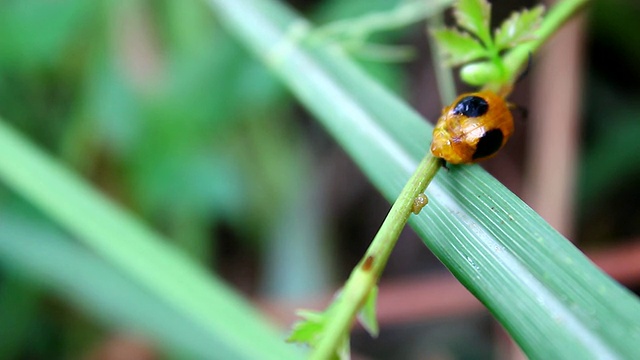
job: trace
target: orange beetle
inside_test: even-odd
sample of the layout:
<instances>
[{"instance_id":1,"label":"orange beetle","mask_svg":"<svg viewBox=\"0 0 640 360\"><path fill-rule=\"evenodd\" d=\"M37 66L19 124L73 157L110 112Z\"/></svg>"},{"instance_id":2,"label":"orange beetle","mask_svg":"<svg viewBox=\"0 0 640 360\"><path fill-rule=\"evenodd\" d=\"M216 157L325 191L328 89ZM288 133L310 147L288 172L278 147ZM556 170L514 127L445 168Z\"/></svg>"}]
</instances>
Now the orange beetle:
<instances>
[{"instance_id":1,"label":"orange beetle","mask_svg":"<svg viewBox=\"0 0 640 360\"><path fill-rule=\"evenodd\" d=\"M453 104L444 109L433 131L433 140L431 146L431 151L434 156L444 159L447 163L456 164L472 163L490 158L496 154L506 143L514 131L513 117L507 103L504 98L491 91L482 91L473 93L464 94L458 97Z\"/></svg>"}]
</instances>

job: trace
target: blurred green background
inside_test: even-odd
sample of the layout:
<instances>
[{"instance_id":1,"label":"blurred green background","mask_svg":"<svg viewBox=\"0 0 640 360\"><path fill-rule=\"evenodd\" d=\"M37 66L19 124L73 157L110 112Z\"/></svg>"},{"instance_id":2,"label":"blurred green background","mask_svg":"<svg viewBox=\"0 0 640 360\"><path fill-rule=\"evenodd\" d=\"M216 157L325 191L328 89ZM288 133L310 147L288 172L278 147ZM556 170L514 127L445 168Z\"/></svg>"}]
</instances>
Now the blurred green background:
<instances>
[{"instance_id":1,"label":"blurred green background","mask_svg":"<svg viewBox=\"0 0 640 360\"><path fill-rule=\"evenodd\" d=\"M177 245L192 258L253 299L308 299L326 294L337 287L367 247L389 206L343 152L291 97L275 78L221 29L207 5L202 1L8 0L0 2L0 117ZM0 243L8 237L24 239L24 248L0 251L0 359L111 358L113 346L136 358L177 357L153 346L143 334L129 334L125 319L108 321L110 310L99 300L79 297L46 268L85 275L68 286L108 286L109 270L93 268L100 261L17 194L0 183ZM584 249L600 249L635 240L640 233L640 160L640 72L635 64L640 63L640 5L630 0L599 1L589 13L579 164L575 241ZM488 333L496 325L486 315L415 323L393 328L375 342L356 334L353 350L379 358L415 358L422 349L447 358L472 359L494 358L500 352ZM384 63L359 58L366 70L432 120L437 118L441 105L434 95L436 87L423 24L383 35L375 40L413 45L417 53L410 62ZM318 24L393 8L398 0L297 0L290 4ZM405 231L386 273L388 279L445 271L411 231ZM518 194L522 180L525 135L519 135L508 155L500 156L487 166ZM531 2L494 1L495 22ZM513 95L526 105L528 81ZM139 295L133 302L144 308L144 294ZM29 247L30 240L46 247Z\"/></svg>"}]
</instances>

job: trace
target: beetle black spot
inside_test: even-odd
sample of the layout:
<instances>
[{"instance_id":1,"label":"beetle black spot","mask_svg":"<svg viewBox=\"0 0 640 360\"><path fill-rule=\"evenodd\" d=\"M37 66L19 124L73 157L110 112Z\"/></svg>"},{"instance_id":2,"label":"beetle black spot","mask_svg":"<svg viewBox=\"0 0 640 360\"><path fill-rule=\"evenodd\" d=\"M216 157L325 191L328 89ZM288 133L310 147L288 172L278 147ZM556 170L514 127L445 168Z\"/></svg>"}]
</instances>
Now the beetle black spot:
<instances>
[{"instance_id":1,"label":"beetle black spot","mask_svg":"<svg viewBox=\"0 0 640 360\"><path fill-rule=\"evenodd\" d=\"M499 129L495 129L485 132L478 142L476 149L471 159L480 159L491 155L498 151L502 145L504 137L503 132Z\"/></svg>"},{"instance_id":2,"label":"beetle black spot","mask_svg":"<svg viewBox=\"0 0 640 360\"><path fill-rule=\"evenodd\" d=\"M481 97L475 96L467 96L460 100L456 105L453 110L453 114L458 115L463 115L469 117L478 117L483 115L487 113L489 109L489 105L486 100Z\"/></svg>"}]
</instances>

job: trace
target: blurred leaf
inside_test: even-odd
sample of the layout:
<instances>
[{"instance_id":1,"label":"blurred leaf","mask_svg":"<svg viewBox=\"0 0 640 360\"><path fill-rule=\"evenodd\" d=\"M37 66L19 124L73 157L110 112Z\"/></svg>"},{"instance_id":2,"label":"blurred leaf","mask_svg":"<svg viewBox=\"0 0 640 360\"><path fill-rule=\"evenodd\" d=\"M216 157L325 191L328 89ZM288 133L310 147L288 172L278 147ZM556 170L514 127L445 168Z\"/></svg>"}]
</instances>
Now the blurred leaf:
<instances>
[{"instance_id":1,"label":"blurred leaf","mask_svg":"<svg viewBox=\"0 0 640 360\"><path fill-rule=\"evenodd\" d=\"M5 212L2 217L3 231L0 235L0 256L6 264L28 276L65 299L75 304L110 327L122 332L143 333L153 336L156 345L162 347L166 351L176 351L200 358L210 358L214 353L216 358L230 358L246 356L247 352L238 350L233 344L225 341L227 335L212 333L206 328L186 317L171 303L153 293L145 286L119 271L111 264L49 226L35 220L12 215ZM259 342L252 342L253 349L260 347ZM228 331L234 327L229 326Z\"/></svg>"},{"instance_id":2,"label":"blurred leaf","mask_svg":"<svg viewBox=\"0 0 640 360\"><path fill-rule=\"evenodd\" d=\"M629 46L629 44L635 44L640 43L640 28L639 24L636 20L640 15L640 9L635 2L627 1L619 1L597 0L595 1L589 1L589 25L591 46L598 46L599 43L604 45L605 50L603 55L607 64L614 61L610 56L609 51L614 51L621 54L617 56L624 64L624 75L628 80L631 75L634 75L630 81L637 85L640 75L640 71L636 65L640 59L640 47L636 46ZM601 49L597 47L593 49Z\"/></svg>"},{"instance_id":3,"label":"blurred leaf","mask_svg":"<svg viewBox=\"0 0 640 360\"><path fill-rule=\"evenodd\" d=\"M158 11L158 27L163 36L166 40L169 54L175 55L186 60L204 50L205 51L216 42L215 38L219 33L211 28L215 29L213 19L206 13L206 5L200 1L184 1L162 0L152 2L151 9Z\"/></svg>"},{"instance_id":4,"label":"blurred leaf","mask_svg":"<svg viewBox=\"0 0 640 360\"><path fill-rule=\"evenodd\" d=\"M115 206L86 183L36 148L4 124L0 123L0 175L4 182L39 208L47 215L74 234L106 262L111 270L117 272L149 293L151 298L170 307L183 321L208 335L212 341L197 341L213 349L224 349L238 358L270 358L277 359L292 358L296 355L284 346L276 332L264 323L259 314L225 285L188 259L177 249L169 245L167 240L159 237L131 216ZM71 261L80 255L61 254L54 256L52 248L63 245L56 244L41 251L28 251L30 244L25 248L18 248L11 243L5 247L5 259L13 255L12 250L22 251L23 262L39 265L62 266L64 272L72 275L69 279L75 282L65 286L77 285L82 293L97 293L89 284L102 287L101 275L90 275ZM3 232L4 239L0 243L7 244L10 239L35 238L33 234L20 235ZM97 312L101 308L100 297L92 297L92 310ZM45 269L38 274L54 274ZM148 298L139 300L143 304L152 300ZM46 179L46 186L42 186L42 179ZM159 317L160 312L154 312L154 317Z\"/></svg>"},{"instance_id":5,"label":"blurred leaf","mask_svg":"<svg viewBox=\"0 0 640 360\"><path fill-rule=\"evenodd\" d=\"M400 2L394 6L379 12L372 11L370 6L356 17L331 22L321 27L317 28L314 32L314 36L321 39L330 38L359 39L363 41L377 32L381 32L386 31L405 28L413 24L423 20L429 16L444 9L452 0L440 0L427 2L420 0L412 0Z\"/></svg>"},{"instance_id":6,"label":"blurred leaf","mask_svg":"<svg viewBox=\"0 0 640 360\"><path fill-rule=\"evenodd\" d=\"M246 180L232 157L206 149L195 147L191 149L186 148L182 151L174 151L170 153L158 154L144 162L143 158L133 170L131 188L136 194L136 199L147 214L171 213L170 208L188 205L200 214L240 215L243 208L242 204L247 202L246 185Z\"/></svg>"},{"instance_id":7,"label":"blurred leaf","mask_svg":"<svg viewBox=\"0 0 640 360\"><path fill-rule=\"evenodd\" d=\"M494 40L496 48L500 50L513 47L521 43L535 39L535 33L542 21L542 15L544 11L544 5L540 5L530 9L525 9L519 12L515 12L506 20L502 24L495 32Z\"/></svg>"},{"instance_id":8,"label":"blurred leaf","mask_svg":"<svg viewBox=\"0 0 640 360\"><path fill-rule=\"evenodd\" d=\"M20 68L29 68L41 66L50 66L59 61L73 41L79 40L88 34L77 31L81 28L89 28L93 13L99 9L100 1L69 0L61 1L21 0L19 1L6 1L0 2L0 64L11 65Z\"/></svg>"},{"instance_id":9,"label":"blurred leaf","mask_svg":"<svg viewBox=\"0 0 640 360\"><path fill-rule=\"evenodd\" d=\"M459 26L475 35L487 45L486 41L490 39L490 33L489 28L490 22L491 4L485 0L459 0L454 7L454 15Z\"/></svg>"},{"instance_id":10,"label":"blurred leaf","mask_svg":"<svg viewBox=\"0 0 640 360\"><path fill-rule=\"evenodd\" d=\"M303 300L315 296L321 296L331 291L335 285L336 261L335 251L327 240L326 233L330 223L327 218L326 203L323 198L326 194L320 185L323 181L319 169L304 169L297 172L298 181L308 186L295 186L287 197L280 199L283 203L273 215L267 228L266 246L264 250L262 275L263 291L266 297L293 300ZM304 157L310 163L309 158Z\"/></svg>"},{"instance_id":11,"label":"blurred leaf","mask_svg":"<svg viewBox=\"0 0 640 360\"><path fill-rule=\"evenodd\" d=\"M640 152L640 144L637 140L640 135L640 122L637 121L640 109L635 103L635 99L631 96L617 92L612 93L602 88L607 86L600 81L594 80L591 88L601 88L596 92L589 95L589 102L590 116L595 119L606 119L606 122L598 121L599 126L591 131L597 134L591 141L587 142L585 152L580 164L580 172L578 188L578 202L583 205L579 207L583 213L589 212L590 208L587 204L598 203L602 199L612 195L611 191L623 182L628 181L636 174L640 173L640 164L636 160L635 155Z\"/></svg>"},{"instance_id":12,"label":"blurred leaf","mask_svg":"<svg viewBox=\"0 0 640 360\"><path fill-rule=\"evenodd\" d=\"M337 0L326 0L318 3L313 10L312 15L315 23L322 24L327 24L332 22L361 17L363 14L389 11L400 4L407 1L403 0L353 0L349 1Z\"/></svg>"},{"instance_id":13,"label":"blurred leaf","mask_svg":"<svg viewBox=\"0 0 640 360\"><path fill-rule=\"evenodd\" d=\"M598 74L591 74L587 80L589 85L586 90L586 94L584 114L586 114L585 125L585 135L583 140L584 154L580 160L577 193L578 208L583 215L597 209L593 206L587 204L597 204L611 196L620 185L633 179L632 175L640 172L640 163L632 160L637 148L640 152L640 142L634 141L640 134L640 123L636 121L640 112L640 107L636 104L636 95L608 81Z\"/></svg>"},{"instance_id":14,"label":"blurred leaf","mask_svg":"<svg viewBox=\"0 0 640 360\"><path fill-rule=\"evenodd\" d=\"M369 42L365 44L359 43L344 43L343 47L350 52L362 60L372 61L382 63L387 62L391 63L398 62L406 62L416 57L415 48L409 46L374 44Z\"/></svg>"},{"instance_id":15,"label":"blurred leaf","mask_svg":"<svg viewBox=\"0 0 640 360\"><path fill-rule=\"evenodd\" d=\"M93 130L99 138L99 143L107 148L116 158L121 158L132 151L143 134L143 129L140 119L142 109L133 90L126 82L123 76L113 64L103 60L96 63L90 69L83 94L85 96L84 103L84 116L77 121L88 121L96 125L97 129ZM78 152L85 149L77 149Z\"/></svg>"},{"instance_id":16,"label":"blurred leaf","mask_svg":"<svg viewBox=\"0 0 640 360\"><path fill-rule=\"evenodd\" d=\"M391 89L398 93L402 91L405 74L394 62L407 60L415 56L415 50L408 46L396 45L385 45L391 41L398 41L406 32L408 26L447 6L454 0L425 1L421 0L354 0L350 1L331 0L320 2L317 9L312 13L312 18L316 23L325 24L314 30L314 38L328 40L339 44L355 56L359 63L366 71Z\"/></svg>"},{"instance_id":17,"label":"blurred leaf","mask_svg":"<svg viewBox=\"0 0 640 360\"><path fill-rule=\"evenodd\" d=\"M39 287L24 282L15 273L8 271L2 279L0 290L0 328L0 356L8 359L15 358L19 358L20 350L28 344L28 338L29 328L32 324L38 313L41 294ZM3 232L9 231L3 219ZM2 247L2 236L0 233L0 247Z\"/></svg>"}]
</instances>

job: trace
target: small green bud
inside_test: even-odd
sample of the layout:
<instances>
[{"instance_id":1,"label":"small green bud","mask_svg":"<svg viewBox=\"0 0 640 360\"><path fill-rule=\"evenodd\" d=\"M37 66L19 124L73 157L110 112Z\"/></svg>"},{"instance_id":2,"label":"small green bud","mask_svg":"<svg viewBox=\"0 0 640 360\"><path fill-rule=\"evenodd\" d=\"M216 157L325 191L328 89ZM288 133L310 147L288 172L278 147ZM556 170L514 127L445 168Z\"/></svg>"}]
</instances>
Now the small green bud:
<instances>
[{"instance_id":1,"label":"small green bud","mask_svg":"<svg viewBox=\"0 0 640 360\"><path fill-rule=\"evenodd\" d=\"M466 83L473 86L482 86L489 83L500 81L500 71L494 62L486 61L482 62L477 62L466 65L461 68L460 73L461 79Z\"/></svg>"}]
</instances>

